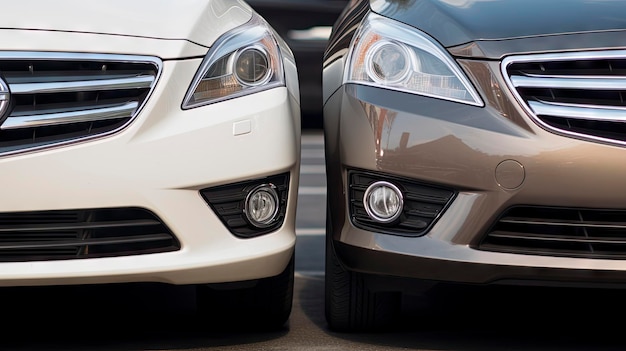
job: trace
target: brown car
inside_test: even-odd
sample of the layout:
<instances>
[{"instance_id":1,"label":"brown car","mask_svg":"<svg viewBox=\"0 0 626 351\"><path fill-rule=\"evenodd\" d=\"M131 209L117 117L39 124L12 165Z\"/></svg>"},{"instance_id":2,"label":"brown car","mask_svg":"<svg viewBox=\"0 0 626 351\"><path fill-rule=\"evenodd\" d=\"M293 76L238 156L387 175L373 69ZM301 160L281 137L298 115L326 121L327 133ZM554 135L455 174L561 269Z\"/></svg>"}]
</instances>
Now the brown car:
<instances>
[{"instance_id":1,"label":"brown car","mask_svg":"<svg viewBox=\"0 0 626 351\"><path fill-rule=\"evenodd\" d=\"M390 324L398 313L403 293L415 293L440 283L581 286L612 286L626 283L626 18L626 1L545 0L374 0L352 2L336 23L326 51L323 71L325 136L328 191L326 282L326 318L334 330L372 329Z\"/></svg>"}]
</instances>

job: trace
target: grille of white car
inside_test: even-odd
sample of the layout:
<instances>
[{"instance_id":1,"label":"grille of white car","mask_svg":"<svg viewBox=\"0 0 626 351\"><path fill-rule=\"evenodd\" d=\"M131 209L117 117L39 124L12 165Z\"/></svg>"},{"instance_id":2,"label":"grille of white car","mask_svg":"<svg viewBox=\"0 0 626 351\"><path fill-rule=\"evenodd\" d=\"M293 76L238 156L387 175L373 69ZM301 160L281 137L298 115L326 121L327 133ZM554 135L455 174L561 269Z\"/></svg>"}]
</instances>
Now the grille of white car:
<instances>
[{"instance_id":1,"label":"grille of white car","mask_svg":"<svg viewBox=\"0 0 626 351\"><path fill-rule=\"evenodd\" d=\"M53 260L134 255L178 250L181 246L175 237L156 215L144 209L138 208L113 208L109 209L66 210L8 213L0 213L0 261L20 261Z\"/></svg>"},{"instance_id":2,"label":"grille of white car","mask_svg":"<svg viewBox=\"0 0 626 351\"><path fill-rule=\"evenodd\" d=\"M512 56L503 61L503 73L510 87L522 104L541 126L554 132L574 137L621 144L626 144L626 51L603 51L599 52L570 53Z\"/></svg>"},{"instance_id":3,"label":"grille of white car","mask_svg":"<svg viewBox=\"0 0 626 351\"><path fill-rule=\"evenodd\" d=\"M9 97L7 108L0 116L0 154L13 153L35 148L40 148L108 134L119 130L128 124L137 114L149 95L159 75L161 62L158 58L138 56L53 53L0 52L0 74L10 93L4 94L4 98Z\"/></svg>"},{"instance_id":4,"label":"grille of white car","mask_svg":"<svg viewBox=\"0 0 626 351\"><path fill-rule=\"evenodd\" d=\"M594 258L626 258L626 211L568 208L553 208L524 206L511 208L504 213L479 244L478 249L490 251L542 255Z\"/></svg>"}]
</instances>

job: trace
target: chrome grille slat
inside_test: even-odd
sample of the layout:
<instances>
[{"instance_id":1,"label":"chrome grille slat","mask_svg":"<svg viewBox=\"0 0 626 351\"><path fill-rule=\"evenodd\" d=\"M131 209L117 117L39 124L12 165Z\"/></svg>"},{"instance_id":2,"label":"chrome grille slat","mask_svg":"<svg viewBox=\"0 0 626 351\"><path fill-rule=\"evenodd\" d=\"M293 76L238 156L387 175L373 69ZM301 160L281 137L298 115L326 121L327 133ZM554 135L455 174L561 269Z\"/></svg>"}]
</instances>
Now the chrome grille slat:
<instances>
[{"instance_id":1,"label":"chrome grille slat","mask_svg":"<svg viewBox=\"0 0 626 351\"><path fill-rule=\"evenodd\" d=\"M125 118L130 118L138 106L138 102L131 102L121 105L78 111L46 113L43 110L41 114L21 116L23 115L9 116L5 122L0 127L2 130L26 128L67 124L85 122L89 122L103 120Z\"/></svg>"},{"instance_id":2,"label":"chrome grille slat","mask_svg":"<svg viewBox=\"0 0 626 351\"><path fill-rule=\"evenodd\" d=\"M544 77L533 74L534 75L512 75L510 78L513 85L518 88L538 88L561 89L573 89L596 90L626 90L626 77L612 77L592 76L588 77L578 76L546 76Z\"/></svg>"},{"instance_id":3,"label":"chrome grille slat","mask_svg":"<svg viewBox=\"0 0 626 351\"><path fill-rule=\"evenodd\" d=\"M626 122L626 108L610 107L586 105L580 105L560 103L552 103L540 101L529 101L529 106L536 115L545 115L582 120L614 122Z\"/></svg>"},{"instance_id":4,"label":"chrome grille slat","mask_svg":"<svg viewBox=\"0 0 626 351\"><path fill-rule=\"evenodd\" d=\"M505 58L502 65L502 72L511 90L528 113L539 125L552 132L572 137L626 145L626 50L609 50L572 53L557 53L513 56Z\"/></svg>"},{"instance_id":5,"label":"chrome grille slat","mask_svg":"<svg viewBox=\"0 0 626 351\"><path fill-rule=\"evenodd\" d=\"M137 115L151 93L160 74L162 63L157 57L98 54L26 52L0 52L0 72L2 79L8 87L9 94L0 94L12 102L8 105L10 110L0 117L0 155L4 155L33 150L85 140L114 133L126 127Z\"/></svg>"},{"instance_id":6,"label":"chrome grille slat","mask_svg":"<svg viewBox=\"0 0 626 351\"><path fill-rule=\"evenodd\" d=\"M150 88L154 80L154 76L138 76L137 77L110 79L79 80L77 81L63 81L59 76L59 81L53 82L27 83L10 83L11 94L33 94L56 93L84 91L96 91L107 90L130 89L141 89Z\"/></svg>"}]
</instances>

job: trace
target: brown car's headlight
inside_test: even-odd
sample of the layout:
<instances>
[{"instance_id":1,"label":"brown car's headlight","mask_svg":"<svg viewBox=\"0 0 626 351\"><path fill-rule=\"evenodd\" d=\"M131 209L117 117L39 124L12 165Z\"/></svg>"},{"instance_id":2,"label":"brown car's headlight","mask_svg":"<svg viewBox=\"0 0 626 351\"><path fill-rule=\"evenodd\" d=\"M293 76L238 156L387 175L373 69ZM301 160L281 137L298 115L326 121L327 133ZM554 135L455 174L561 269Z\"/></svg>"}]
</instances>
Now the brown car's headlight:
<instances>
[{"instance_id":1,"label":"brown car's headlight","mask_svg":"<svg viewBox=\"0 0 626 351\"><path fill-rule=\"evenodd\" d=\"M266 22L254 13L253 18L247 23L230 31L219 38L206 55L191 85L182 105L183 109L187 109L209 104L285 85L285 79L281 57L281 49L272 29Z\"/></svg>"},{"instance_id":2,"label":"brown car's headlight","mask_svg":"<svg viewBox=\"0 0 626 351\"><path fill-rule=\"evenodd\" d=\"M357 83L460 102L477 106L484 106L480 97L463 72L449 54L437 43L426 34L414 28L382 16L372 13L365 17L353 40L344 78L344 83Z\"/></svg>"}]
</instances>

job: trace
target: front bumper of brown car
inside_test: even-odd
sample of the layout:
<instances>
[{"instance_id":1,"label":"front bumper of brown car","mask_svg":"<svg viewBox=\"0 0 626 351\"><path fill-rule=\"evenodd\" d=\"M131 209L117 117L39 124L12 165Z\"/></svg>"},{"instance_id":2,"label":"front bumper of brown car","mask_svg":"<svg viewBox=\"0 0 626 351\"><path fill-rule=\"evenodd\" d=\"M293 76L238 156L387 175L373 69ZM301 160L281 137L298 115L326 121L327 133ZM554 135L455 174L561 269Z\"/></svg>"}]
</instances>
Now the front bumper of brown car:
<instances>
[{"instance_id":1,"label":"front bumper of brown car","mask_svg":"<svg viewBox=\"0 0 626 351\"><path fill-rule=\"evenodd\" d=\"M485 101L485 108L355 84L347 84L331 95L325 107L329 217L333 246L340 260L349 270L380 275L468 283L518 283L541 284L589 282L612 284L626 282L625 216L626 200L621 190L626 188L626 164L618 161L626 156L622 146L578 138L553 132L534 122L507 86L497 62L473 60L461 63ZM427 225L414 229L397 222L389 224L370 222L359 217L362 193L353 189L366 185L354 184L354 172L366 174L371 181L388 181L397 185L406 196L408 188L416 184L427 189L450 191L451 196L423 220ZM403 218L411 217L418 209L433 205L419 202L404 208Z\"/></svg>"}]
</instances>

